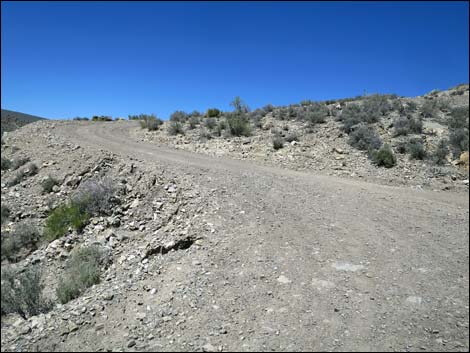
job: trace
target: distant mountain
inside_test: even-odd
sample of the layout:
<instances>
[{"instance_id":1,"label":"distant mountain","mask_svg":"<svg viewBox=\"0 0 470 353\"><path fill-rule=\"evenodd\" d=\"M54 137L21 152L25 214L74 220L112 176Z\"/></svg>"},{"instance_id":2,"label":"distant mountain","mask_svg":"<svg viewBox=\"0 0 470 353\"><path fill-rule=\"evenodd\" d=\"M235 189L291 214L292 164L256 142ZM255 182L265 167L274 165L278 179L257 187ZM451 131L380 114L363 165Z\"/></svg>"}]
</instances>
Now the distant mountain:
<instances>
[{"instance_id":1,"label":"distant mountain","mask_svg":"<svg viewBox=\"0 0 470 353\"><path fill-rule=\"evenodd\" d=\"M1 133L3 134L4 131L12 131L23 126L36 121L40 120L44 120L45 118L40 117L27 114L9 110L1 109Z\"/></svg>"}]
</instances>

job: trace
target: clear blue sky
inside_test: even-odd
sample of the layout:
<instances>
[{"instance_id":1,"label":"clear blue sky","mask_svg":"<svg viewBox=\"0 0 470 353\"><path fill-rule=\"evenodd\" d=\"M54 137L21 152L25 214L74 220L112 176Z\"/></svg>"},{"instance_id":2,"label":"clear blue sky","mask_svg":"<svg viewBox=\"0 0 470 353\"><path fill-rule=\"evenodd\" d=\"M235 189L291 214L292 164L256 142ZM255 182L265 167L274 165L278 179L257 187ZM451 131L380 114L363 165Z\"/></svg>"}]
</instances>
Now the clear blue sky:
<instances>
[{"instance_id":1,"label":"clear blue sky","mask_svg":"<svg viewBox=\"0 0 470 353\"><path fill-rule=\"evenodd\" d=\"M176 109L205 111L209 106L229 110L229 102L238 94L252 109L267 104L282 105L297 103L303 99L319 100L355 96L366 92L394 93L407 96L421 95L433 89L444 89L469 81L469 2L363 2L67 2L1 2L1 108L52 118L70 118L76 116L108 115L125 117L129 114L154 113L165 119Z\"/></svg>"}]
</instances>

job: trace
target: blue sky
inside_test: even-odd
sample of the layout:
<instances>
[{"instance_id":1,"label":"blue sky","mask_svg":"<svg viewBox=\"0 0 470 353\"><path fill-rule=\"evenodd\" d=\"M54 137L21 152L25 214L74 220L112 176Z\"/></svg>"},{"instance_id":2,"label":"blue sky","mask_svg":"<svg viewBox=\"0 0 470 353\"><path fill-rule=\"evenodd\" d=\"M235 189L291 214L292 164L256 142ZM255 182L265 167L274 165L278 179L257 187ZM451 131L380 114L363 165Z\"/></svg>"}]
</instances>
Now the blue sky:
<instances>
[{"instance_id":1,"label":"blue sky","mask_svg":"<svg viewBox=\"0 0 470 353\"><path fill-rule=\"evenodd\" d=\"M125 117L129 114L154 113L165 119L175 110L205 110L210 107L230 110L229 102L238 94L252 109L266 104L287 105L305 99L319 100L354 96L365 93L394 93L407 96L421 95L433 89L444 89L469 81L469 6L467 2L250 2L15 2L2 1L1 26L1 108L52 118L71 118L77 116L107 115Z\"/></svg>"}]
</instances>

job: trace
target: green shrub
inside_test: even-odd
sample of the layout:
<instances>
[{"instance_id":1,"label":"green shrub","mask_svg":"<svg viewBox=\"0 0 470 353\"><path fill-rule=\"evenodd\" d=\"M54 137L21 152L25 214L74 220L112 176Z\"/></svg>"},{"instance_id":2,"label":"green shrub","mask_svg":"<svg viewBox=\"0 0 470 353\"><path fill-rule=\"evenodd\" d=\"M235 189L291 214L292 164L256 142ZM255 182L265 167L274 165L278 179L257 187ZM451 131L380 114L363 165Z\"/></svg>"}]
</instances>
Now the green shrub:
<instances>
[{"instance_id":1,"label":"green shrub","mask_svg":"<svg viewBox=\"0 0 470 353\"><path fill-rule=\"evenodd\" d=\"M378 166L382 166L386 168L390 168L396 165L396 158L392 150L389 145L386 144L383 146L378 150L370 150L370 155L373 162L375 164Z\"/></svg>"},{"instance_id":2,"label":"green shrub","mask_svg":"<svg viewBox=\"0 0 470 353\"><path fill-rule=\"evenodd\" d=\"M413 159L422 160L426 158L426 152L424 148L424 146L421 140L417 139L412 139L414 140L410 140L407 146L407 150L409 153L411 158Z\"/></svg>"},{"instance_id":3,"label":"green shrub","mask_svg":"<svg viewBox=\"0 0 470 353\"><path fill-rule=\"evenodd\" d=\"M378 149L382 145L382 141L373 128L368 126L364 124L358 124L355 128L349 135L349 144L354 147L360 150Z\"/></svg>"},{"instance_id":4,"label":"green shrub","mask_svg":"<svg viewBox=\"0 0 470 353\"><path fill-rule=\"evenodd\" d=\"M112 117L108 116L93 116L91 120L94 121L113 121Z\"/></svg>"},{"instance_id":5,"label":"green shrub","mask_svg":"<svg viewBox=\"0 0 470 353\"><path fill-rule=\"evenodd\" d=\"M277 135L278 136L274 136L272 140L274 150L278 150L284 147L284 142L281 136Z\"/></svg>"},{"instance_id":6,"label":"green shrub","mask_svg":"<svg viewBox=\"0 0 470 353\"><path fill-rule=\"evenodd\" d=\"M25 270L21 272L13 270L11 267L6 267L2 266L1 275L1 314L18 313L23 319L46 312L52 307L52 303L43 297L44 284L41 280L41 270L35 267L29 267Z\"/></svg>"},{"instance_id":7,"label":"green shrub","mask_svg":"<svg viewBox=\"0 0 470 353\"><path fill-rule=\"evenodd\" d=\"M251 134L251 128L249 123L245 117L235 113L235 114L231 113L227 118L227 122L228 128L232 136L250 136Z\"/></svg>"},{"instance_id":8,"label":"green shrub","mask_svg":"<svg viewBox=\"0 0 470 353\"><path fill-rule=\"evenodd\" d=\"M159 128L163 123L163 121L153 114L149 115L145 114L142 114L138 115L129 115L129 120L139 120L141 128L145 129L145 128L149 130L150 131L157 131Z\"/></svg>"},{"instance_id":9,"label":"green shrub","mask_svg":"<svg viewBox=\"0 0 470 353\"><path fill-rule=\"evenodd\" d=\"M66 264L66 269L64 275L62 276L56 289L56 294L60 303L64 304L81 295L85 289L90 287L95 284L99 283L100 279L100 267L102 260L102 254L98 247L94 246L89 246L74 251Z\"/></svg>"},{"instance_id":10,"label":"green shrub","mask_svg":"<svg viewBox=\"0 0 470 353\"><path fill-rule=\"evenodd\" d=\"M9 219L10 215L11 212L9 207L7 205L3 205L3 203L0 208L1 210L1 223L2 225Z\"/></svg>"},{"instance_id":11,"label":"green shrub","mask_svg":"<svg viewBox=\"0 0 470 353\"><path fill-rule=\"evenodd\" d=\"M83 229L89 221L90 216L87 212L83 211L79 204L71 202L64 204L56 208L51 212L46 221L44 233L43 235L45 239L51 241L59 238L65 235L70 227L77 230Z\"/></svg>"},{"instance_id":12,"label":"green shrub","mask_svg":"<svg viewBox=\"0 0 470 353\"><path fill-rule=\"evenodd\" d=\"M273 111L274 110L274 106L272 104L268 104L266 105L261 109L266 113L264 114L266 114Z\"/></svg>"},{"instance_id":13,"label":"green shrub","mask_svg":"<svg viewBox=\"0 0 470 353\"><path fill-rule=\"evenodd\" d=\"M168 134L172 136L179 134L184 135L185 133L182 123L177 121L170 121L168 129Z\"/></svg>"},{"instance_id":14,"label":"green shrub","mask_svg":"<svg viewBox=\"0 0 470 353\"><path fill-rule=\"evenodd\" d=\"M449 152L448 141L444 139L441 139L438 144L435 151L433 157L432 155L432 159L436 164L440 165L445 164L446 160L446 158Z\"/></svg>"},{"instance_id":15,"label":"green shrub","mask_svg":"<svg viewBox=\"0 0 470 353\"><path fill-rule=\"evenodd\" d=\"M9 159L5 158L2 155L1 160L1 170L7 170L11 168L12 163Z\"/></svg>"},{"instance_id":16,"label":"green shrub","mask_svg":"<svg viewBox=\"0 0 470 353\"><path fill-rule=\"evenodd\" d=\"M26 224L24 223L19 225L10 233L2 234L1 241L1 256L2 260L5 258L13 262L16 262L22 258L18 254L22 251L27 255L32 251L37 250L37 244L39 240L39 233L36 227L31 224Z\"/></svg>"},{"instance_id":17,"label":"green shrub","mask_svg":"<svg viewBox=\"0 0 470 353\"><path fill-rule=\"evenodd\" d=\"M204 120L204 124L207 129L212 130L216 127L217 123L217 120L213 118L207 118Z\"/></svg>"},{"instance_id":18,"label":"green shrub","mask_svg":"<svg viewBox=\"0 0 470 353\"><path fill-rule=\"evenodd\" d=\"M215 108L211 108L207 110L206 115L206 116L210 118L213 117L219 117L221 115L221 111L219 109Z\"/></svg>"},{"instance_id":19,"label":"green shrub","mask_svg":"<svg viewBox=\"0 0 470 353\"><path fill-rule=\"evenodd\" d=\"M212 139L212 136L210 132L205 129L201 129L200 133L199 134L199 140L204 142L208 140Z\"/></svg>"},{"instance_id":20,"label":"green shrub","mask_svg":"<svg viewBox=\"0 0 470 353\"><path fill-rule=\"evenodd\" d=\"M249 112L249 108L242 100L239 96L236 96L232 102L230 104L234 109L235 113L242 116L243 115Z\"/></svg>"},{"instance_id":21,"label":"green shrub","mask_svg":"<svg viewBox=\"0 0 470 353\"><path fill-rule=\"evenodd\" d=\"M56 179L50 176L49 176L41 182L42 189L43 193L49 193L53 191L53 187L57 185L59 185L59 181Z\"/></svg>"}]
</instances>

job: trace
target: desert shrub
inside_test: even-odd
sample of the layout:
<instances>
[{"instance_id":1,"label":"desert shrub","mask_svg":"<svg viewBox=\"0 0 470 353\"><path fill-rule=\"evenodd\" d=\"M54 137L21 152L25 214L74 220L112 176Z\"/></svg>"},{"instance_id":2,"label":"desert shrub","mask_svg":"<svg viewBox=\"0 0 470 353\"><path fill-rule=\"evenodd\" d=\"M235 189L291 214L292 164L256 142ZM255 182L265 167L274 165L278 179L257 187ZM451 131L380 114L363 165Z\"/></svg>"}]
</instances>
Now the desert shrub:
<instances>
[{"instance_id":1,"label":"desert shrub","mask_svg":"<svg viewBox=\"0 0 470 353\"><path fill-rule=\"evenodd\" d=\"M52 307L51 303L43 297L44 284L41 280L41 272L39 268L35 267L28 267L23 271L14 270L10 267L2 267L1 274L1 314L18 313L24 320L29 316L33 316L47 311Z\"/></svg>"},{"instance_id":2,"label":"desert shrub","mask_svg":"<svg viewBox=\"0 0 470 353\"><path fill-rule=\"evenodd\" d=\"M288 115L287 111L283 108L278 108L273 115L276 119L283 121L283 120L287 120L288 116Z\"/></svg>"},{"instance_id":3,"label":"desert shrub","mask_svg":"<svg viewBox=\"0 0 470 353\"><path fill-rule=\"evenodd\" d=\"M199 134L199 140L204 142L208 140L212 139L212 135L211 134L208 130L202 128Z\"/></svg>"},{"instance_id":4,"label":"desert shrub","mask_svg":"<svg viewBox=\"0 0 470 353\"><path fill-rule=\"evenodd\" d=\"M341 121L343 125L343 130L348 133L352 131L353 127L361 123L369 123L368 118L362 108L357 104L348 104L337 117L337 120Z\"/></svg>"},{"instance_id":5,"label":"desert shrub","mask_svg":"<svg viewBox=\"0 0 470 353\"><path fill-rule=\"evenodd\" d=\"M396 158L390 146L386 144L383 146L378 150L371 150L370 152L370 156L374 164L378 166L382 166L386 168L390 168L396 165Z\"/></svg>"},{"instance_id":6,"label":"desert shrub","mask_svg":"<svg viewBox=\"0 0 470 353\"><path fill-rule=\"evenodd\" d=\"M291 133L290 133L286 136L285 141L286 139L286 142L299 141L299 137L297 133L293 132Z\"/></svg>"},{"instance_id":7,"label":"desert shrub","mask_svg":"<svg viewBox=\"0 0 470 353\"><path fill-rule=\"evenodd\" d=\"M262 108L266 114L267 113L272 112L274 110L274 106L272 104L268 104L266 105Z\"/></svg>"},{"instance_id":8,"label":"desert shrub","mask_svg":"<svg viewBox=\"0 0 470 353\"><path fill-rule=\"evenodd\" d=\"M405 112L408 113L412 113L416 111L417 109L417 104L413 101L408 101L405 107Z\"/></svg>"},{"instance_id":9,"label":"desert shrub","mask_svg":"<svg viewBox=\"0 0 470 353\"><path fill-rule=\"evenodd\" d=\"M257 128L262 128L263 124L262 120L264 116L266 113L261 109L256 109L256 110L250 113L250 119L253 123L253 125Z\"/></svg>"},{"instance_id":10,"label":"desert shrub","mask_svg":"<svg viewBox=\"0 0 470 353\"><path fill-rule=\"evenodd\" d=\"M411 116L403 116L398 118L393 122L394 132L394 136L407 135L410 133L418 134L422 133L423 125L423 121L419 118L414 118Z\"/></svg>"},{"instance_id":11,"label":"desert shrub","mask_svg":"<svg viewBox=\"0 0 470 353\"><path fill-rule=\"evenodd\" d=\"M373 128L368 126L364 124L359 124L349 135L349 144L354 147L360 150L378 149L382 145L382 141Z\"/></svg>"},{"instance_id":12,"label":"desert shrub","mask_svg":"<svg viewBox=\"0 0 470 353\"><path fill-rule=\"evenodd\" d=\"M314 104L314 102L310 100L302 100L300 103L301 106L309 106Z\"/></svg>"},{"instance_id":13,"label":"desert shrub","mask_svg":"<svg viewBox=\"0 0 470 353\"><path fill-rule=\"evenodd\" d=\"M79 204L70 201L69 203L63 204L54 209L50 214L46 220L43 236L47 241L52 241L63 236L68 232L69 228L80 230L84 228L89 221L90 215L84 211L82 209Z\"/></svg>"},{"instance_id":14,"label":"desert shrub","mask_svg":"<svg viewBox=\"0 0 470 353\"><path fill-rule=\"evenodd\" d=\"M369 120L374 120L374 122L378 120L380 115L384 116L387 112L391 111L392 107L388 101L387 95L372 94L363 99L363 103L362 108L365 113L369 116Z\"/></svg>"},{"instance_id":15,"label":"desert shrub","mask_svg":"<svg viewBox=\"0 0 470 353\"><path fill-rule=\"evenodd\" d=\"M412 159L422 160L426 158L426 152L424 148L424 146L421 140L419 139L413 139L408 142L407 147L407 151Z\"/></svg>"},{"instance_id":16,"label":"desert shrub","mask_svg":"<svg viewBox=\"0 0 470 353\"><path fill-rule=\"evenodd\" d=\"M451 129L449 136L449 140L451 147L452 153L455 158L458 158L463 151L468 151L469 149L469 130L467 129Z\"/></svg>"},{"instance_id":17,"label":"desert shrub","mask_svg":"<svg viewBox=\"0 0 470 353\"><path fill-rule=\"evenodd\" d=\"M446 160L446 158L449 152L448 141L444 139L441 139L438 143L434 152L432 159L436 164L440 165L445 164Z\"/></svg>"},{"instance_id":18,"label":"desert shrub","mask_svg":"<svg viewBox=\"0 0 470 353\"><path fill-rule=\"evenodd\" d=\"M12 232L8 233L2 234L1 241L1 258L11 260L9 261L15 262L21 259L18 255L19 252L29 250L28 253L37 249L37 244L39 240L39 233L36 227L31 224L24 224L24 223L17 226Z\"/></svg>"},{"instance_id":19,"label":"desert shrub","mask_svg":"<svg viewBox=\"0 0 470 353\"><path fill-rule=\"evenodd\" d=\"M222 134L222 132L227 130L227 124L225 120L220 120L217 124L215 128L214 133L215 135L220 137Z\"/></svg>"},{"instance_id":20,"label":"desert shrub","mask_svg":"<svg viewBox=\"0 0 470 353\"><path fill-rule=\"evenodd\" d=\"M405 154L408 150L407 148L408 142L404 141L402 141L398 143L396 147L396 151L401 154Z\"/></svg>"},{"instance_id":21,"label":"desert shrub","mask_svg":"<svg viewBox=\"0 0 470 353\"><path fill-rule=\"evenodd\" d=\"M91 120L94 121L113 121L112 117L108 116L93 116Z\"/></svg>"},{"instance_id":22,"label":"desert shrub","mask_svg":"<svg viewBox=\"0 0 470 353\"><path fill-rule=\"evenodd\" d=\"M456 129L461 129L465 128L468 129L469 127L469 107L467 106L465 107L459 107L452 109L451 113L451 117L448 122L448 124L449 128Z\"/></svg>"},{"instance_id":23,"label":"desert shrub","mask_svg":"<svg viewBox=\"0 0 470 353\"><path fill-rule=\"evenodd\" d=\"M178 121L170 121L170 123L168 129L168 134L172 136L179 135L177 134L184 135L185 132L182 123Z\"/></svg>"},{"instance_id":24,"label":"desert shrub","mask_svg":"<svg viewBox=\"0 0 470 353\"><path fill-rule=\"evenodd\" d=\"M85 117L74 117L73 120L78 121L89 121L89 118Z\"/></svg>"},{"instance_id":25,"label":"desert shrub","mask_svg":"<svg viewBox=\"0 0 470 353\"><path fill-rule=\"evenodd\" d=\"M232 102L230 104L234 109L235 113L236 113L239 115L243 115L249 112L250 109L249 108L242 100L239 96L236 96Z\"/></svg>"},{"instance_id":26,"label":"desert shrub","mask_svg":"<svg viewBox=\"0 0 470 353\"><path fill-rule=\"evenodd\" d=\"M156 118L148 119L146 122L146 126L149 132L150 131L157 131L159 128L163 123L164 122L160 119L155 117Z\"/></svg>"},{"instance_id":27,"label":"desert shrub","mask_svg":"<svg viewBox=\"0 0 470 353\"><path fill-rule=\"evenodd\" d=\"M199 111L195 110L190 113L190 117L196 117L198 118L202 116L202 115Z\"/></svg>"},{"instance_id":28,"label":"desert shrub","mask_svg":"<svg viewBox=\"0 0 470 353\"><path fill-rule=\"evenodd\" d=\"M99 180L93 179L89 179L82 183L80 185L74 194L71 199L72 203L78 205L82 214L99 215L109 214L113 207L117 201L115 197L116 188L114 187L111 179L106 178Z\"/></svg>"},{"instance_id":29,"label":"desert shrub","mask_svg":"<svg viewBox=\"0 0 470 353\"><path fill-rule=\"evenodd\" d=\"M53 187L57 185L59 185L59 181L56 179L50 176L49 176L41 182L42 190L43 193L49 193L53 191Z\"/></svg>"},{"instance_id":30,"label":"desert shrub","mask_svg":"<svg viewBox=\"0 0 470 353\"><path fill-rule=\"evenodd\" d=\"M189 118L189 116L186 112L182 111L176 111L170 115L170 121L173 122L185 123Z\"/></svg>"},{"instance_id":31,"label":"desert shrub","mask_svg":"<svg viewBox=\"0 0 470 353\"><path fill-rule=\"evenodd\" d=\"M29 164L22 168L17 171L15 175L8 183L9 186L13 186L16 185L27 178L36 174L37 174L38 170L38 169L37 165L33 163L29 163Z\"/></svg>"},{"instance_id":32,"label":"desert shrub","mask_svg":"<svg viewBox=\"0 0 470 353\"><path fill-rule=\"evenodd\" d=\"M227 116L227 122L228 128L232 136L250 136L251 134L251 128L249 123L245 116L240 115L235 113L233 113Z\"/></svg>"},{"instance_id":33,"label":"desert shrub","mask_svg":"<svg viewBox=\"0 0 470 353\"><path fill-rule=\"evenodd\" d=\"M56 294L60 303L64 304L78 297L83 293L85 289L100 282L100 277L103 255L99 248L95 246L89 246L73 251L71 256L67 262L64 275L60 278L59 283L56 289Z\"/></svg>"},{"instance_id":34,"label":"desert shrub","mask_svg":"<svg viewBox=\"0 0 470 353\"><path fill-rule=\"evenodd\" d=\"M1 159L1 170L6 170L10 169L12 164L11 160L7 159L2 156Z\"/></svg>"},{"instance_id":35,"label":"desert shrub","mask_svg":"<svg viewBox=\"0 0 470 353\"><path fill-rule=\"evenodd\" d=\"M216 127L217 123L217 120L214 118L206 118L204 121L204 126L210 130L212 130Z\"/></svg>"},{"instance_id":36,"label":"desert shrub","mask_svg":"<svg viewBox=\"0 0 470 353\"><path fill-rule=\"evenodd\" d=\"M159 128L163 123L163 121L153 114L149 115L145 114L141 114L139 115L134 115L136 116L129 115L129 119L132 120L139 120L141 128L145 129L146 128L150 131L155 131L159 129Z\"/></svg>"},{"instance_id":37,"label":"desert shrub","mask_svg":"<svg viewBox=\"0 0 470 353\"><path fill-rule=\"evenodd\" d=\"M276 150L278 150L284 147L284 141L282 137L278 135L277 135L272 138L273 148Z\"/></svg>"},{"instance_id":38,"label":"desert shrub","mask_svg":"<svg viewBox=\"0 0 470 353\"><path fill-rule=\"evenodd\" d=\"M192 116L191 116L188 121L189 125L189 129L193 130L194 129L196 128L200 121L199 122L199 118Z\"/></svg>"},{"instance_id":39,"label":"desert shrub","mask_svg":"<svg viewBox=\"0 0 470 353\"><path fill-rule=\"evenodd\" d=\"M1 210L1 223L2 225L9 219L11 211L9 207L7 205L3 205L3 203L0 208Z\"/></svg>"},{"instance_id":40,"label":"desert shrub","mask_svg":"<svg viewBox=\"0 0 470 353\"><path fill-rule=\"evenodd\" d=\"M10 168L11 170L15 170L19 168L29 162L30 162L30 158L28 157L18 157L20 158L16 158L11 161L11 165Z\"/></svg>"},{"instance_id":41,"label":"desert shrub","mask_svg":"<svg viewBox=\"0 0 470 353\"><path fill-rule=\"evenodd\" d=\"M437 109L437 105L435 100L426 100L421 107L420 111L421 115L425 118L434 118L436 117Z\"/></svg>"},{"instance_id":42,"label":"desert shrub","mask_svg":"<svg viewBox=\"0 0 470 353\"><path fill-rule=\"evenodd\" d=\"M211 108L207 110L206 115L206 116L210 118L213 117L219 117L221 115L221 111L219 109L215 108Z\"/></svg>"}]
</instances>

